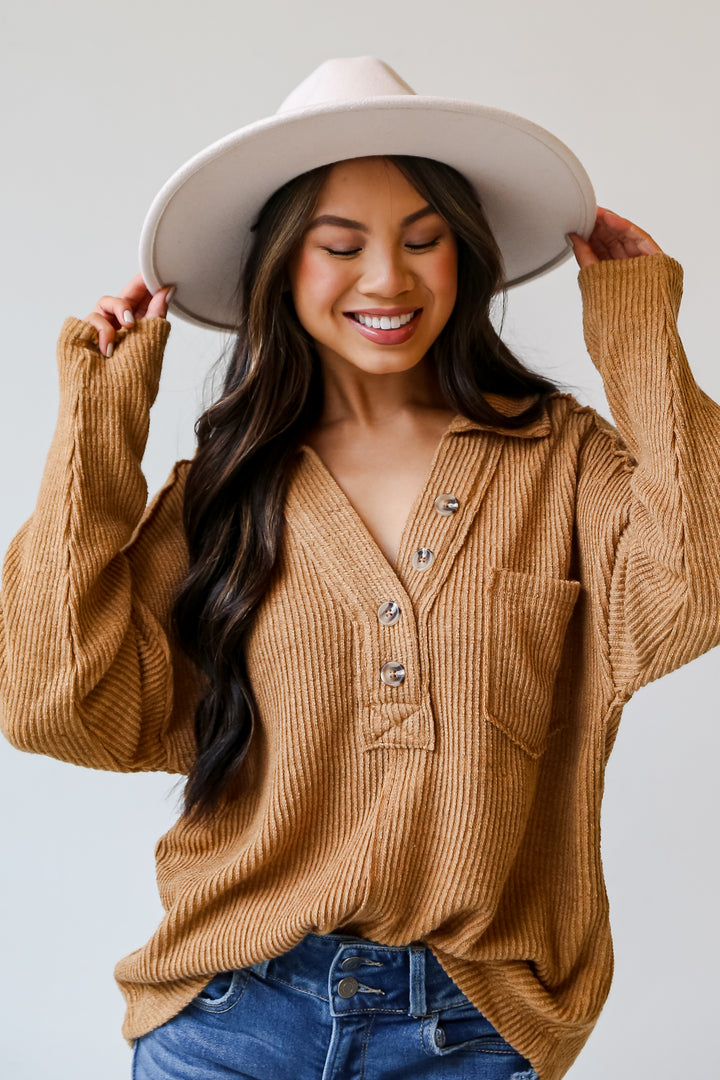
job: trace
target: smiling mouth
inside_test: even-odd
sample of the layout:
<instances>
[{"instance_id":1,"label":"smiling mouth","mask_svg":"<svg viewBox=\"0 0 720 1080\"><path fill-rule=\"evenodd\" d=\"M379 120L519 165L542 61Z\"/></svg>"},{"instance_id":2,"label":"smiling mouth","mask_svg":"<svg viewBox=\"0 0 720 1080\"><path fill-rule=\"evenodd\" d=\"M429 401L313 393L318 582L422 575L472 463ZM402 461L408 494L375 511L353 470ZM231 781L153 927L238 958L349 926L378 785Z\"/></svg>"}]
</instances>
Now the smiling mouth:
<instances>
[{"instance_id":1,"label":"smiling mouth","mask_svg":"<svg viewBox=\"0 0 720 1080\"><path fill-rule=\"evenodd\" d=\"M347 313L348 317L368 328L384 330L398 329L408 324L417 318L422 309L418 308L414 312L402 315L384 316L375 316L367 315L357 312L353 312Z\"/></svg>"}]
</instances>

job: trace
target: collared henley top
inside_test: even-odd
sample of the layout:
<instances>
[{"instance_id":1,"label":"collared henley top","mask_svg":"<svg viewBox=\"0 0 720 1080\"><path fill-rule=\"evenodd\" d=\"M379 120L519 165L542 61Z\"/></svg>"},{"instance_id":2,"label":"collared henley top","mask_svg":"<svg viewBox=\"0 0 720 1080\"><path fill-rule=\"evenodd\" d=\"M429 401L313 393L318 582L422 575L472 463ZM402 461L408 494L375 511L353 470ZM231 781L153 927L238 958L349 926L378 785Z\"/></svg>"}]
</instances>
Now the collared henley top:
<instances>
[{"instance_id":1,"label":"collared henley top","mask_svg":"<svg viewBox=\"0 0 720 1080\"><path fill-rule=\"evenodd\" d=\"M393 945L424 941L456 984L546 1080L560 1080L585 1044L609 992L613 965L608 906L600 858L600 814L604 772L623 707L636 690L720 643L720 407L696 385L675 327L683 283L680 264L663 254L593 264L579 271L586 345L602 377L616 427L567 393L554 393L540 419L511 431L454 415L403 528L396 564L391 566L340 486L312 447L301 445L289 479L279 571L248 634L245 660L261 714L235 792L209 827L176 822L156 844L157 878L165 915L147 943L118 962L114 973L127 1005L122 1032L128 1043L177 1014L217 971L250 965L286 951L307 934L339 929ZM174 592L188 564L180 513L189 461L180 461L149 507L141 463L170 323L150 318L118 332L113 358L101 357L94 326L70 316L59 336L60 408L36 508L13 540L4 560L0 618L0 698L3 732L15 747L98 769L187 773L194 755L193 719L201 678L172 638L169 616ZM396 686L382 680L381 670L391 662L405 670ZM511 413L519 404L492 394L495 406ZM390 600L400 607L396 622L380 616Z\"/></svg>"}]
</instances>

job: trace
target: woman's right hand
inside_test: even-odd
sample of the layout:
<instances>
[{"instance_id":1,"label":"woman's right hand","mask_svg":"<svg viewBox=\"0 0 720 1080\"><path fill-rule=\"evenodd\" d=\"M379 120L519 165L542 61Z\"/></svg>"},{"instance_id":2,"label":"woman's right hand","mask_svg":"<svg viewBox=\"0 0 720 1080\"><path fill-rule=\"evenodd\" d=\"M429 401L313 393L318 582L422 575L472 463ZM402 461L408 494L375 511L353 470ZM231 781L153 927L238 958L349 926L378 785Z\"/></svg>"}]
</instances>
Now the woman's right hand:
<instances>
[{"instance_id":1,"label":"woman's right hand","mask_svg":"<svg viewBox=\"0 0 720 1080\"><path fill-rule=\"evenodd\" d=\"M99 349L104 356L111 357L117 328L133 326L138 318L166 317L168 296L174 291L174 286L166 286L151 295L140 272L115 296L105 295L100 298L92 312L83 319L97 328Z\"/></svg>"}]
</instances>

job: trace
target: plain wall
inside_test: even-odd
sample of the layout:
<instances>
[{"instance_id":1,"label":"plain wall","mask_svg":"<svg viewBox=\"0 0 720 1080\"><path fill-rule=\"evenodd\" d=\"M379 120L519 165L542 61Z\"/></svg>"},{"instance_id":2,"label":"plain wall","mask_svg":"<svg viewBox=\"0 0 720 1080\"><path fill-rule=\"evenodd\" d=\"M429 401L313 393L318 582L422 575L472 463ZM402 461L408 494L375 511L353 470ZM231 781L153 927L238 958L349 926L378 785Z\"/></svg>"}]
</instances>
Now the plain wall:
<instances>
[{"instance_id":1,"label":"plain wall","mask_svg":"<svg viewBox=\"0 0 720 1080\"><path fill-rule=\"evenodd\" d=\"M4 9L2 19L2 313L5 335L0 398L1 481L0 550L32 511L57 409L55 342L65 316L85 317L102 293L117 293L136 272L141 222L158 188L189 156L243 124L270 114L297 83L328 57L374 54L390 63L419 93L469 99L521 114L552 130L573 149L590 173L600 203L641 224L686 270L680 329L697 382L720 401L717 329L720 271L718 262L717 5L699 0L611 0L600 6L565 0L466 4L464 0L293 4L127 2L121 5L47 1ZM128 776L97 772L18 752L0 739L3 889L0 898L0 1062L10 1080L122 1080L130 1076L130 1050L120 1034L124 1003L111 975L116 961L145 942L162 916L154 878L154 844L177 814L177 778L162 774ZM639 692L627 706L607 773L602 844L616 951L615 982L598 1024L570 1074L574 1080L708 1075L716 1068L719 940L716 927L718 885L716 784L720 652L715 650ZM611 420L601 381L584 348L575 261L510 293L505 334L527 362L564 383ZM221 337L174 318L145 461L150 494L163 482L175 458L191 454L205 376L222 345Z\"/></svg>"}]
</instances>

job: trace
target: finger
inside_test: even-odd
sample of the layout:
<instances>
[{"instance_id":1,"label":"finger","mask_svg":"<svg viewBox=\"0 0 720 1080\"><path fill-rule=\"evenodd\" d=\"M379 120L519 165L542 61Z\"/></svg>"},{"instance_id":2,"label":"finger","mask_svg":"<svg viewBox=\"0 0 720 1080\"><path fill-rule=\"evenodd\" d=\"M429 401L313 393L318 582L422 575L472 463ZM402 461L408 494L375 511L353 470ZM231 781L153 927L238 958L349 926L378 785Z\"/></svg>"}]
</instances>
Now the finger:
<instances>
[{"instance_id":1,"label":"finger","mask_svg":"<svg viewBox=\"0 0 720 1080\"><path fill-rule=\"evenodd\" d=\"M152 296L145 283L142 273L138 272L118 293L116 299L125 300L121 325L130 326L138 319L144 317L147 310L147 306ZM131 315L134 315L134 319L124 319L125 311L129 311Z\"/></svg>"},{"instance_id":2,"label":"finger","mask_svg":"<svg viewBox=\"0 0 720 1080\"><path fill-rule=\"evenodd\" d=\"M168 307L169 299L175 291L175 285L169 285L163 287L154 294L148 305L147 312L147 317L166 317Z\"/></svg>"},{"instance_id":3,"label":"finger","mask_svg":"<svg viewBox=\"0 0 720 1080\"><path fill-rule=\"evenodd\" d=\"M598 207L598 227L604 237L613 237L615 243L620 242L624 249L624 255L615 257L633 257L643 254L661 253L661 248L648 233L630 220L622 217L606 208Z\"/></svg>"},{"instance_id":4,"label":"finger","mask_svg":"<svg viewBox=\"0 0 720 1080\"><path fill-rule=\"evenodd\" d=\"M138 272L122 290L120 290L119 296L126 298L136 305L141 303L150 297L150 293L145 282L141 272Z\"/></svg>"},{"instance_id":5,"label":"finger","mask_svg":"<svg viewBox=\"0 0 720 1080\"><path fill-rule=\"evenodd\" d=\"M580 236L574 233L569 233L565 235L570 243L571 243L576 260L580 268L599 261L590 244Z\"/></svg>"},{"instance_id":6,"label":"finger","mask_svg":"<svg viewBox=\"0 0 720 1080\"><path fill-rule=\"evenodd\" d=\"M130 328L135 324L135 317L129 302L125 297L107 295L101 296L92 312L84 319L98 329L98 346L102 354L107 357L111 356L116 336L116 331L121 325Z\"/></svg>"},{"instance_id":7,"label":"finger","mask_svg":"<svg viewBox=\"0 0 720 1080\"><path fill-rule=\"evenodd\" d=\"M597 245L602 248L607 258L612 259L626 258L625 245L628 235L625 228L629 223L608 211L599 208L594 234Z\"/></svg>"},{"instance_id":8,"label":"finger","mask_svg":"<svg viewBox=\"0 0 720 1080\"><path fill-rule=\"evenodd\" d=\"M135 325L135 316L133 311L132 302L127 298L123 296L108 296L101 297L96 306L100 312L106 315L110 324L114 326L113 318L117 323L117 326L129 327Z\"/></svg>"},{"instance_id":9,"label":"finger","mask_svg":"<svg viewBox=\"0 0 720 1080\"><path fill-rule=\"evenodd\" d=\"M598 234L595 234L591 240L593 249L600 261L607 261L612 259L613 257L606 243Z\"/></svg>"},{"instance_id":10,"label":"finger","mask_svg":"<svg viewBox=\"0 0 720 1080\"><path fill-rule=\"evenodd\" d=\"M628 257L628 254L626 250L624 238L617 235L610 235L605 243L610 253L610 257L614 259L624 259Z\"/></svg>"},{"instance_id":11,"label":"finger","mask_svg":"<svg viewBox=\"0 0 720 1080\"><path fill-rule=\"evenodd\" d=\"M170 295L174 292L174 286L164 286L159 289L153 295L144 285L144 295L140 304L135 310L136 318L151 317L164 317L167 311L167 306L166 297Z\"/></svg>"},{"instance_id":12,"label":"finger","mask_svg":"<svg viewBox=\"0 0 720 1080\"><path fill-rule=\"evenodd\" d=\"M635 245L633 240L621 233L617 233L613 229L602 223L598 223L593 231L591 242L593 249L601 261L623 259L633 257Z\"/></svg>"},{"instance_id":13,"label":"finger","mask_svg":"<svg viewBox=\"0 0 720 1080\"><path fill-rule=\"evenodd\" d=\"M95 327L98 331L98 346L101 353L107 357L111 356L113 351L115 336L115 328L99 311L94 311L85 317L84 321L89 323Z\"/></svg>"},{"instance_id":14,"label":"finger","mask_svg":"<svg viewBox=\"0 0 720 1080\"><path fill-rule=\"evenodd\" d=\"M606 240L603 234L603 227L601 221L597 220L589 238L588 242L592 250L598 261L604 261L612 258L607 246Z\"/></svg>"}]
</instances>

